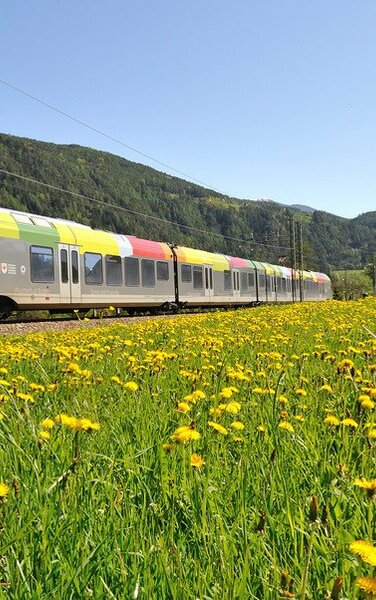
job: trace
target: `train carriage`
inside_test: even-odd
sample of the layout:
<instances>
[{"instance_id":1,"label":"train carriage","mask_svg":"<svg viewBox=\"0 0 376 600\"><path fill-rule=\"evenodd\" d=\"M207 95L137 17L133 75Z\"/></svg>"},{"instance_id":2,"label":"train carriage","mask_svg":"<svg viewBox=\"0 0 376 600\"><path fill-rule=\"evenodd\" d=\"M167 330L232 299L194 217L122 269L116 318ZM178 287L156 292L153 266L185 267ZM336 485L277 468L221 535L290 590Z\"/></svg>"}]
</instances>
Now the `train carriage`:
<instances>
[{"instance_id":1,"label":"train carriage","mask_svg":"<svg viewBox=\"0 0 376 600\"><path fill-rule=\"evenodd\" d=\"M286 302L299 298L299 278L302 283L302 299L321 300L331 297L330 279L324 274L305 271L300 274L282 266L167 244L99 230L67 220L46 217L0 208L0 315L7 315L13 310L47 309L53 312L114 306L132 311L145 308L192 306L220 306L245 305L267 302ZM296 291L293 299L293 282Z\"/></svg>"}]
</instances>

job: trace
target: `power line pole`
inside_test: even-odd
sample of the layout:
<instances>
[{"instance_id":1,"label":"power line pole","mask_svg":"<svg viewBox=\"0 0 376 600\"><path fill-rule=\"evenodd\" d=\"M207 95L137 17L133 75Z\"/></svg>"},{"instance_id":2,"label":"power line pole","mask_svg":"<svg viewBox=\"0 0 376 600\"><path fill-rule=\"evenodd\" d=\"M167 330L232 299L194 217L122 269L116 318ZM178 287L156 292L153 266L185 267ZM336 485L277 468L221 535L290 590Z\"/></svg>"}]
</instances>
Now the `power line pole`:
<instances>
[{"instance_id":1,"label":"power line pole","mask_svg":"<svg viewBox=\"0 0 376 600\"><path fill-rule=\"evenodd\" d=\"M303 255L303 228L302 223L298 222L297 224L298 234L298 259L299 281L299 292L300 302L304 301L304 287L303 272L304 268Z\"/></svg>"},{"instance_id":2,"label":"power line pole","mask_svg":"<svg viewBox=\"0 0 376 600\"><path fill-rule=\"evenodd\" d=\"M291 276L292 296L292 301L295 302L296 298L296 284L295 280L296 266L296 254L295 231L295 223L294 218L292 215L289 220L290 239L291 257L291 269L292 269L291 273L292 277Z\"/></svg>"}]
</instances>

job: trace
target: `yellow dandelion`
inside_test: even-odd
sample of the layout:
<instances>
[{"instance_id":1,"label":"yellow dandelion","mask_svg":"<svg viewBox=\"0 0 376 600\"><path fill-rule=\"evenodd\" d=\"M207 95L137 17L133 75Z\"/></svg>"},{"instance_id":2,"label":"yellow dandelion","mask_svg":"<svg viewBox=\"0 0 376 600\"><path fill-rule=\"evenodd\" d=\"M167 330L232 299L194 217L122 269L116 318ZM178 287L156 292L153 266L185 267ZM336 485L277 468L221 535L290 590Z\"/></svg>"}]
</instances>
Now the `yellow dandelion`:
<instances>
[{"instance_id":1,"label":"yellow dandelion","mask_svg":"<svg viewBox=\"0 0 376 600\"><path fill-rule=\"evenodd\" d=\"M366 410L372 410L375 406L375 404L369 397L361 402L361 407Z\"/></svg>"},{"instance_id":2,"label":"yellow dandelion","mask_svg":"<svg viewBox=\"0 0 376 600\"><path fill-rule=\"evenodd\" d=\"M356 478L353 484L358 487L367 491L367 494L372 497L376 490L376 479L367 479L363 477L361 478Z\"/></svg>"},{"instance_id":3,"label":"yellow dandelion","mask_svg":"<svg viewBox=\"0 0 376 600\"><path fill-rule=\"evenodd\" d=\"M41 423L41 428L46 430L50 429L55 425L55 421L54 420L50 418L45 418L47 419L43 419Z\"/></svg>"},{"instance_id":4,"label":"yellow dandelion","mask_svg":"<svg viewBox=\"0 0 376 600\"><path fill-rule=\"evenodd\" d=\"M170 443L164 443L162 446L162 448L166 451L171 451L174 447L174 445Z\"/></svg>"},{"instance_id":5,"label":"yellow dandelion","mask_svg":"<svg viewBox=\"0 0 376 600\"><path fill-rule=\"evenodd\" d=\"M227 429L218 423L211 421L209 421L208 424L209 426L219 433L223 435L227 435L228 432Z\"/></svg>"},{"instance_id":6,"label":"yellow dandelion","mask_svg":"<svg viewBox=\"0 0 376 600\"><path fill-rule=\"evenodd\" d=\"M297 388L296 390L296 394L302 397L306 397L307 395L307 391L302 388Z\"/></svg>"},{"instance_id":7,"label":"yellow dandelion","mask_svg":"<svg viewBox=\"0 0 376 600\"><path fill-rule=\"evenodd\" d=\"M10 489L8 485L2 482L0 482L0 500L4 500L8 496Z\"/></svg>"},{"instance_id":8,"label":"yellow dandelion","mask_svg":"<svg viewBox=\"0 0 376 600\"><path fill-rule=\"evenodd\" d=\"M282 395L278 396L279 403L280 402L285 405L288 403L288 400L286 396Z\"/></svg>"},{"instance_id":9,"label":"yellow dandelion","mask_svg":"<svg viewBox=\"0 0 376 600\"><path fill-rule=\"evenodd\" d=\"M179 402L177 408L178 412L185 414L186 413L191 409L191 406L186 402Z\"/></svg>"},{"instance_id":10,"label":"yellow dandelion","mask_svg":"<svg viewBox=\"0 0 376 600\"><path fill-rule=\"evenodd\" d=\"M239 421L235 421L231 423L231 427L236 430L243 430L245 427L244 423L243 423Z\"/></svg>"},{"instance_id":11,"label":"yellow dandelion","mask_svg":"<svg viewBox=\"0 0 376 600\"><path fill-rule=\"evenodd\" d=\"M232 397L233 393L234 393L232 388L228 387L229 388L225 388L219 393L220 397L224 399L228 399Z\"/></svg>"},{"instance_id":12,"label":"yellow dandelion","mask_svg":"<svg viewBox=\"0 0 376 600\"><path fill-rule=\"evenodd\" d=\"M324 423L327 425L332 426L336 426L340 425L340 420L336 417L333 415L329 415L324 419Z\"/></svg>"},{"instance_id":13,"label":"yellow dandelion","mask_svg":"<svg viewBox=\"0 0 376 600\"><path fill-rule=\"evenodd\" d=\"M138 390L138 384L133 381L129 381L124 384L124 388L130 391L134 392Z\"/></svg>"},{"instance_id":14,"label":"yellow dandelion","mask_svg":"<svg viewBox=\"0 0 376 600\"><path fill-rule=\"evenodd\" d=\"M190 459L190 463L192 467L198 469L202 467L205 463L205 462L201 456L197 454L192 454Z\"/></svg>"},{"instance_id":15,"label":"yellow dandelion","mask_svg":"<svg viewBox=\"0 0 376 600\"><path fill-rule=\"evenodd\" d=\"M347 427L351 427L356 428L358 427L358 423L353 419L351 418L346 418L342 420L341 424Z\"/></svg>"},{"instance_id":16,"label":"yellow dandelion","mask_svg":"<svg viewBox=\"0 0 376 600\"><path fill-rule=\"evenodd\" d=\"M38 435L39 435L39 438L43 440L49 440L51 437L51 435L49 431L41 430Z\"/></svg>"},{"instance_id":17,"label":"yellow dandelion","mask_svg":"<svg viewBox=\"0 0 376 600\"><path fill-rule=\"evenodd\" d=\"M297 420L299 422L304 422L305 420L305 418L301 415L298 414L294 416L295 420Z\"/></svg>"},{"instance_id":18,"label":"yellow dandelion","mask_svg":"<svg viewBox=\"0 0 376 600\"><path fill-rule=\"evenodd\" d=\"M292 424L286 421L283 421L279 423L278 427L285 430L290 432L294 432L294 428Z\"/></svg>"},{"instance_id":19,"label":"yellow dandelion","mask_svg":"<svg viewBox=\"0 0 376 600\"><path fill-rule=\"evenodd\" d=\"M233 401L229 403L228 403L225 408L225 411L231 414L236 414L240 411L241 407L241 405L239 402Z\"/></svg>"},{"instance_id":20,"label":"yellow dandelion","mask_svg":"<svg viewBox=\"0 0 376 600\"><path fill-rule=\"evenodd\" d=\"M320 390L326 392L333 393L333 388L328 384L323 384L325 385L321 386Z\"/></svg>"},{"instance_id":21,"label":"yellow dandelion","mask_svg":"<svg viewBox=\"0 0 376 600\"><path fill-rule=\"evenodd\" d=\"M260 426L256 426L258 427L256 428L258 432L262 433L266 433L267 429L266 426L262 425L258 425Z\"/></svg>"},{"instance_id":22,"label":"yellow dandelion","mask_svg":"<svg viewBox=\"0 0 376 600\"><path fill-rule=\"evenodd\" d=\"M350 543L349 549L355 554L359 556L365 562L373 566L376 566L376 549L371 542L364 540L358 540Z\"/></svg>"},{"instance_id":23,"label":"yellow dandelion","mask_svg":"<svg viewBox=\"0 0 376 600\"><path fill-rule=\"evenodd\" d=\"M179 443L185 443L196 440L200 438L200 433L196 430L188 426L179 426L171 436L172 440Z\"/></svg>"},{"instance_id":24,"label":"yellow dandelion","mask_svg":"<svg viewBox=\"0 0 376 600\"><path fill-rule=\"evenodd\" d=\"M356 584L360 589L373 596L376 595L376 578L372 577L360 577L356 579Z\"/></svg>"},{"instance_id":25,"label":"yellow dandelion","mask_svg":"<svg viewBox=\"0 0 376 600\"><path fill-rule=\"evenodd\" d=\"M376 428L372 428L374 429L370 429L368 433L368 438L372 439L376 439Z\"/></svg>"},{"instance_id":26,"label":"yellow dandelion","mask_svg":"<svg viewBox=\"0 0 376 600\"><path fill-rule=\"evenodd\" d=\"M369 395L363 394L359 396L358 400L361 404L362 403L365 401L370 401L371 399Z\"/></svg>"}]
</instances>

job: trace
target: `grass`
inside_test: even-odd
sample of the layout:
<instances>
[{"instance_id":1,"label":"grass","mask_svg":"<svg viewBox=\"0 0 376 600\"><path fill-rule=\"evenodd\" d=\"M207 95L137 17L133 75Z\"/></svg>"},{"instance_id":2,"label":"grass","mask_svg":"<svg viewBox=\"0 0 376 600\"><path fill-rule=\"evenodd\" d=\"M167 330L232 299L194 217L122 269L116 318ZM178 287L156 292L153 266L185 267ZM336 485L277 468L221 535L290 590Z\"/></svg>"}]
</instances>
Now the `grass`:
<instances>
[{"instance_id":1,"label":"grass","mask_svg":"<svg viewBox=\"0 0 376 600\"><path fill-rule=\"evenodd\" d=\"M355 578L372 573L348 548L352 540L372 540L374 533L374 494L353 483L360 476L371 482L375 471L375 419L371 404L376 401L376 340L365 328L375 331L376 303L372 297L361 301L277 306L101 327L62 332L1 339L0 351L0 481L10 488L0 502L0 598L24 599L55 598L271 599L295 596L299 598L359 598ZM179 443L170 438L180 426L187 426L183 438L199 432L199 439ZM335 597L333 587L338 577L343 577L343 588ZM191 466L192 454L202 458L202 466ZM208 421L221 425L227 433L218 432ZM338 419L337 426L325 421L329 415ZM367 396L370 409L360 403Z\"/></svg>"}]
</instances>

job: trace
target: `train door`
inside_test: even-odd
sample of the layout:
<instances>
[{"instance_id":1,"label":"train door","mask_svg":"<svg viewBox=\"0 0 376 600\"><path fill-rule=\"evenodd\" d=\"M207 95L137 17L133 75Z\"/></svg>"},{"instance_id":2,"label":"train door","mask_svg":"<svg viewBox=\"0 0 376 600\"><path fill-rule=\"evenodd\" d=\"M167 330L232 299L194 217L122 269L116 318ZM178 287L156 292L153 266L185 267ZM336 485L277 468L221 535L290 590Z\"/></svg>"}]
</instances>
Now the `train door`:
<instances>
[{"instance_id":1,"label":"train door","mask_svg":"<svg viewBox=\"0 0 376 600\"><path fill-rule=\"evenodd\" d=\"M232 274L233 282L232 280L233 286L233 295L234 299L240 299L240 274L238 269L234 269L232 270Z\"/></svg>"},{"instance_id":2,"label":"train door","mask_svg":"<svg viewBox=\"0 0 376 600\"><path fill-rule=\"evenodd\" d=\"M60 292L60 302L63 304L79 304L81 300L81 291L79 267L79 250L78 246L63 244L59 244L59 270Z\"/></svg>"},{"instance_id":3,"label":"train door","mask_svg":"<svg viewBox=\"0 0 376 600\"><path fill-rule=\"evenodd\" d=\"M208 266L204 266L204 284L205 296L210 298L212 297L214 292L213 285L213 271L212 267Z\"/></svg>"}]
</instances>

